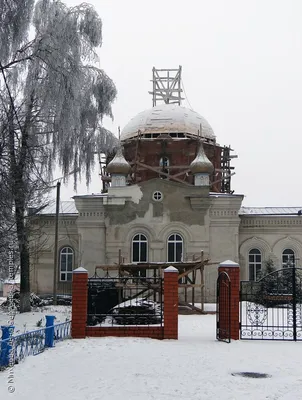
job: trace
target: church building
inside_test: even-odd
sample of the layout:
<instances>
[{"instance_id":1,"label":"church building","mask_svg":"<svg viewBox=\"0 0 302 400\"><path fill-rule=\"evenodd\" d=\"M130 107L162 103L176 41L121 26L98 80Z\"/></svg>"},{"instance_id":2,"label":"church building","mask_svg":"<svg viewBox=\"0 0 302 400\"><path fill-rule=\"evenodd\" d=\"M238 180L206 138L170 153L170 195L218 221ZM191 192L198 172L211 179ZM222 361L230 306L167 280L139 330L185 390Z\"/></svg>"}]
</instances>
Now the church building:
<instances>
[{"instance_id":1,"label":"church building","mask_svg":"<svg viewBox=\"0 0 302 400\"><path fill-rule=\"evenodd\" d=\"M299 263L302 253L302 207L242 207L243 194L234 193L231 186L233 150L228 146L221 145L207 120L199 114L181 105L181 68L174 70L157 70L153 68L153 107L138 114L122 129L117 145L112 154L108 154L101 168L100 193L74 196L71 201L61 202L59 222L57 283L59 292L61 287L71 284L73 269L81 265L93 276L96 267L101 266L99 274L106 274L106 266L110 267L111 272L122 267L135 272L139 276L152 276L168 265L176 266L183 275L179 282L180 298L198 302L215 302L217 272L218 264L228 259L239 263L241 280L255 280L268 260L272 260L277 268L291 264ZM38 250L33 252L31 275L31 289L39 294L52 293L53 283L55 240L55 205L45 208L34 222L43 232L34 244Z\"/></svg>"}]
</instances>

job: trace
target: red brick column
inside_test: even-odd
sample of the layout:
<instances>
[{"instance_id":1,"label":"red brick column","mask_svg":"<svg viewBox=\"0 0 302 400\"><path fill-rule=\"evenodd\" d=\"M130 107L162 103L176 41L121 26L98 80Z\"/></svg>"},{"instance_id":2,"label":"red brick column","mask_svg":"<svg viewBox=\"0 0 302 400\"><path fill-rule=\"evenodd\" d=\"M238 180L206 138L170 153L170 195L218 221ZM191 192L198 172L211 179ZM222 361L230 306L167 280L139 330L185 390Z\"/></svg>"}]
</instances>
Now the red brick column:
<instances>
[{"instance_id":1,"label":"red brick column","mask_svg":"<svg viewBox=\"0 0 302 400\"><path fill-rule=\"evenodd\" d=\"M87 307L88 298L88 271L81 266L73 271L72 288L72 311L71 334L72 338L86 338Z\"/></svg>"},{"instance_id":2,"label":"red brick column","mask_svg":"<svg viewBox=\"0 0 302 400\"><path fill-rule=\"evenodd\" d=\"M170 266L164 270L164 339L178 339L178 270L172 266Z\"/></svg>"},{"instance_id":3,"label":"red brick column","mask_svg":"<svg viewBox=\"0 0 302 400\"><path fill-rule=\"evenodd\" d=\"M239 296L240 288L240 268L238 263L228 260L222 263L221 263L218 269L218 273L222 272L226 272L230 278L231 294L230 306L231 316L231 339L235 340L239 340L239 333L240 315L239 311L240 307L240 294ZM226 320L229 316L229 314L226 303L220 302L219 307L219 317L221 326L226 326L229 324Z\"/></svg>"}]
</instances>

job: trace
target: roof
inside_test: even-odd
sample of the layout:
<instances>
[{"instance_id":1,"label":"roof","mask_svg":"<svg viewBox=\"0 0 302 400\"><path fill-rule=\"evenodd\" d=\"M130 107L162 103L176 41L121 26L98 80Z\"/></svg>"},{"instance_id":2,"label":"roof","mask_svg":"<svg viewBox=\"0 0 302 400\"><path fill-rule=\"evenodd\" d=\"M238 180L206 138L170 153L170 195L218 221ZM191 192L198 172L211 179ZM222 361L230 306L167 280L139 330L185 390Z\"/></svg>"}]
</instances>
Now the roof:
<instances>
[{"instance_id":1,"label":"roof","mask_svg":"<svg viewBox=\"0 0 302 400\"><path fill-rule=\"evenodd\" d=\"M60 209L59 213L64 215L65 214L72 214L77 215L78 213L77 209L76 208L75 203L72 199L71 201L61 201L60 204ZM38 213L40 214L47 215L51 215L56 213L56 202L54 201L52 202L42 210Z\"/></svg>"},{"instance_id":2,"label":"roof","mask_svg":"<svg viewBox=\"0 0 302 400\"><path fill-rule=\"evenodd\" d=\"M14 279L6 279L4 280L4 284L20 284L20 278L21 280L20 274L16 274Z\"/></svg>"},{"instance_id":3,"label":"roof","mask_svg":"<svg viewBox=\"0 0 302 400\"><path fill-rule=\"evenodd\" d=\"M240 212L239 210L239 215L252 215L275 216L298 215L299 210L302 214L302 206L298 207L241 207Z\"/></svg>"},{"instance_id":4,"label":"roof","mask_svg":"<svg viewBox=\"0 0 302 400\"><path fill-rule=\"evenodd\" d=\"M243 194L225 193L213 192L209 192L209 196L212 197L217 197L215 198L224 197L230 197L234 198L235 197L242 197L243 199L244 195Z\"/></svg>"},{"instance_id":5,"label":"roof","mask_svg":"<svg viewBox=\"0 0 302 400\"><path fill-rule=\"evenodd\" d=\"M302 206L299 207L241 207L239 211L239 215L244 216L288 216L292 215L293 216L297 215L300 210L302 215ZM60 214L77 215L78 213L76 208L75 203L72 199L71 201L60 201ZM39 214L48 215L52 215L56 213L56 204L54 200L53 202L39 212ZM236 195L213 193L211 193L212 197L234 196ZM91 195L86 196L91 198Z\"/></svg>"},{"instance_id":6,"label":"roof","mask_svg":"<svg viewBox=\"0 0 302 400\"><path fill-rule=\"evenodd\" d=\"M116 175L123 175L127 176L129 173L131 169L131 167L124 157L123 152L121 146L119 146L116 153L114 158L111 160L107 166L107 171L111 176L115 174Z\"/></svg>"},{"instance_id":7,"label":"roof","mask_svg":"<svg viewBox=\"0 0 302 400\"><path fill-rule=\"evenodd\" d=\"M141 112L134 117L130 121L123 129L121 133L121 140L124 140L134 138L138 136L138 131L140 131L142 135L159 133L178 134L176 133L189 134L189 136L197 136L201 126L202 127L201 136L207 139L214 141L215 139L215 135L213 130L209 123L200 115L196 112L188 108L173 104L162 104Z\"/></svg>"}]
</instances>

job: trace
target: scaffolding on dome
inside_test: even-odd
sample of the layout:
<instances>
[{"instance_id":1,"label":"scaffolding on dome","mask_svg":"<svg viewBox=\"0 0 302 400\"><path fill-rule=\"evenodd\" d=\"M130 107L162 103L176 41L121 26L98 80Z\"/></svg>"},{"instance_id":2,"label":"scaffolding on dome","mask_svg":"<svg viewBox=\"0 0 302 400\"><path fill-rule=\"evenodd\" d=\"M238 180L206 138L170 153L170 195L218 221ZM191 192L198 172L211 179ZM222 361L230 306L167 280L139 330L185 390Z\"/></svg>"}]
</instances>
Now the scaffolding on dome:
<instances>
[{"instance_id":1,"label":"scaffolding on dome","mask_svg":"<svg viewBox=\"0 0 302 400\"><path fill-rule=\"evenodd\" d=\"M181 105L181 100L185 100L181 96L182 91L181 86L181 76L182 68L180 65L178 69L158 69L153 66L152 73L152 80L153 90L148 93L152 95L153 103L153 107L157 105L159 101L163 101L166 104L176 104Z\"/></svg>"},{"instance_id":2,"label":"scaffolding on dome","mask_svg":"<svg viewBox=\"0 0 302 400\"><path fill-rule=\"evenodd\" d=\"M125 157L132 167L131 172L127 179L127 184L132 185L157 177L192 186L193 184L193 177L190 171L190 163L196 156L201 137L202 139L206 154L214 166L214 171L210 178L210 191L218 193L233 193L231 186L231 177L235 174L233 165L231 167L231 160L238 157L235 155L231 155L232 150L230 146L221 146L215 142L202 137L202 126L200 126L200 132L195 136L184 132L181 137L180 132L176 135L161 132L151 135L149 138L138 130L136 137L129 139L123 140ZM182 66L177 69L156 69L154 66L152 71L153 77L152 82L153 90L149 92L152 96L153 108L161 101L167 104L178 104L180 107L182 98L181 79ZM103 192L106 192L110 185L111 179L106 170L108 164L114 156L114 153L109 155L100 162L101 170L101 178L103 182ZM180 152L187 151L191 158L180 157ZM159 161L155 161L159 156Z\"/></svg>"}]
</instances>

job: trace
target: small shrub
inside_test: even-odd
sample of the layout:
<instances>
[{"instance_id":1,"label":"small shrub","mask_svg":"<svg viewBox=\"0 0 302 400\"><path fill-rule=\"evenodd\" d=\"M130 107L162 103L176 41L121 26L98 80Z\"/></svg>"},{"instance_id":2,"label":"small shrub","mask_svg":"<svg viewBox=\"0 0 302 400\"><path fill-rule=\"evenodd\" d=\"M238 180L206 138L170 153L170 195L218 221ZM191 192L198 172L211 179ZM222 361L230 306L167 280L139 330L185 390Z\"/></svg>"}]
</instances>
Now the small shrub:
<instances>
[{"instance_id":1,"label":"small shrub","mask_svg":"<svg viewBox=\"0 0 302 400\"><path fill-rule=\"evenodd\" d=\"M36 327L42 327L42 318L36 322Z\"/></svg>"},{"instance_id":2,"label":"small shrub","mask_svg":"<svg viewBox=\"0 0 302 400\"><path fill-rule=\"evenodd\" d=\"M0 306L4 309L8 309L6 308L11 307L15 310L18 311L20 310L20 293L19 291L15 289L12 294L7 297L7 300ZM30 301L31 307L35 308L38 307L42 307L48 305L49 303L48 301L41 298L34 293L31 293L30 297Z\"/></svg>"}]
</instances>

